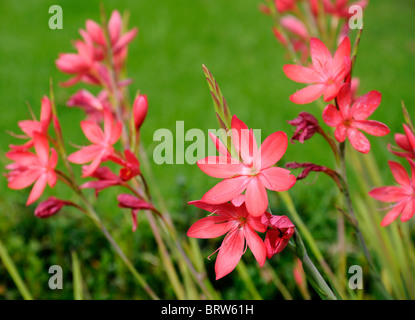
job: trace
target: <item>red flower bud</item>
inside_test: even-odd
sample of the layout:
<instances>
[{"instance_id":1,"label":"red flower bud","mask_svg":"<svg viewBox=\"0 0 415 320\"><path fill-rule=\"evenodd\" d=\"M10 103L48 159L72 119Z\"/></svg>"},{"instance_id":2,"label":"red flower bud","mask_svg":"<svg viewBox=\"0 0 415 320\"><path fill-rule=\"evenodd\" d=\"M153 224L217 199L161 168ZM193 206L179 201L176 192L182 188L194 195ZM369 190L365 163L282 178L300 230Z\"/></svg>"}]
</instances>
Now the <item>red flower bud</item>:
<instances>
[{"instance_id":1,"label":"red flower bud","mask_svg":"<svg viewBox=\"0 0 415 320\"><path fill-rule=\"evenodd\" d=\"M63 206L68 205L73 205L72 203L68 201L63 201L52 196L47 199L47 200L40 203L36 208L34 213L36 217L44 219L44 218L48 218L54 215L60 211Z\"/></svg>"},{"instance_id":2,"label":"red flower bud","mask_svg":"<svg viewBox=\"0 0 415 320\"><path fill-rule=\"evenodd\" d=\"M135 99L133 107L133 112L134 122L136 130L137 131L139 130L146 117L148 109L148 103L147 96L145 95L140 95Z\"/></svg>"}]
</instances>

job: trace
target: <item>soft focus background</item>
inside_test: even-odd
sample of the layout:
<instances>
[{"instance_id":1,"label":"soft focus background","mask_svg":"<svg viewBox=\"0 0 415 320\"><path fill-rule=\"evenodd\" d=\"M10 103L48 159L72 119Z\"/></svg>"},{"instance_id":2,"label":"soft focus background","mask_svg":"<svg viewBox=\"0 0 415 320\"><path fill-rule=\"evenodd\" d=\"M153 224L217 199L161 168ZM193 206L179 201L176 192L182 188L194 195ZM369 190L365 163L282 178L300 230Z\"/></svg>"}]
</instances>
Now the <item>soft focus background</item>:
<instances>
[{"instance_id":1,"label":"soft focus background","mask_svg":"<svg viewBox=\"0 0 415 320\"><path fill-rule=\"evenodd\" d=\"M294 118L303 110L320 116L320 109L314 104L303 106L295 105L287 98L300 86L285 77L281 67L287 62L283 49L271 33L272 20L258 11L259 0L244 1L243 5L234 1L185 0L135 1L103 1L108 16L113 9L130 12L130 26L139 26L139 34L129 47L128 76L134 79L130 93L133 98L137 89L149 97L149 114L142 128L142 140L150 156L154 148L153 132L161 127L175 131L176 120L184 120L185 130L199 128L206 132L217 126L210 95L202 70L202 64L206 65L215 76L232 111L250 127L262 129L262 139L274 131L283 130L290 136L293 129L286 121ZM84 28L86 19L100 20L98 1L73 0L67 1L30 0L24 1L0 1L0 160L3 168L8 162L4 155L10 143L19 142L6 131L18 132L17 121L31 117L26 103L39 115L41 97L49 92L49 79L53 78L61 123L66 141L79 145L86 141L79 127L83 115L80 110L65 107L66 100L80 87L62 88L56 84L69 78L57 71L54 62L60 52L74 51L70 41L79 37L78 30ZM30 189L13 191L6 188L6 178L0 179L0 237L35 299L72 299L71 250L78 253L88 299L126 299L147 297L131 279L130 275L89 220L73 209L66 209L51 219L39 220L33 216L34 206L24 207ZM365 26L355 71L361 82L360 94L376 89L383 94L382 104L372 117L387 124L393 133L402 131L401 101L404 100L409 111L415 118L415 2L406 0L370 1L364 17ZM153 288L164 298L173 298L173 292L165 283L156 246L145 220L140 217L137 232L131 233L130 211L116 208L115 190L105 190L97 203L98 210L117 240ZM194 165L157 165L152 162L155 184L150 187L164 197L178 229L184 238L189 226L205 214L187 205L188 201L200 198L218 180L206 176ZM329 244L335 241L336 212L332 203L338 192L325 176L312 175L306 182L299 182L290 192L299 211L329 262L337 249ZM332 166L330 151L317 136L304 144L290 144L283 161L311 162ZM235 272L222 280L214 282L214 258L204 262L215 287L228 299L251 299ZM379 174L388 185L393 181L386 160L394 158L386 149L387 142L393 142L393 134L382 138L371 138L373 154L380 169ZM281 298L280 293L259 270L250 252L243 257L261 296L266 299ZM295 298L300 296L292 275L293 255L287 251L272 260L272 266ZM0 299L13 299L21 297L4 266L0 262ZM53 291L48 288L48 268L55 263L64 268L64 289ZM63 7L63 30L50 30L48 9L54 3ZM70 200L72 195L67 187L59 184L54 190L47 189L42 199L55 194ZM205 258L218 247L221 239L199 241ZM273 213L286 214L284 206L272 197ZM351 247L350 260L355 259Z\"/></svg>"}]
</instances>

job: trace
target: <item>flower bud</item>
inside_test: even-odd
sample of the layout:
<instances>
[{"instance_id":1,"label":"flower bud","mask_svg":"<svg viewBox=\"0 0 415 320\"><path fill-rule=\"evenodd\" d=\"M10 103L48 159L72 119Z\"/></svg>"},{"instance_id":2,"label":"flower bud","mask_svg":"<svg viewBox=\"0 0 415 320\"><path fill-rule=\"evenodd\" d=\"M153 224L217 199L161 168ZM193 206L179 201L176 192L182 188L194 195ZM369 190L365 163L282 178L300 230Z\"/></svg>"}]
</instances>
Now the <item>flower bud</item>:
<instances>
[{"instance_id":1,"label":"flower bud","mask_svg":"<svg viewBox=\"0 0 415 320\"><path fill-rule=\"evenodd\" d=\"M54 215L60 211L63 206L67 205L71 205L71 202L61 200L52 196L47 199L47 200L40 203L36 208L34 213L36 217L44 219L44 218L48 218Z\"/></svg>"},{"instance_id":2,"label":"flower bud","mask_svg":"<svg viewBox=\"0 0 415 320\"><path fill-rule=\"evenodd\" d=\"M134 123L137 133L145 119L148 109L148 103L147 96L145 95L138 95L134 102L133 109L133 111Z\"/></svg>"}]
</instances>

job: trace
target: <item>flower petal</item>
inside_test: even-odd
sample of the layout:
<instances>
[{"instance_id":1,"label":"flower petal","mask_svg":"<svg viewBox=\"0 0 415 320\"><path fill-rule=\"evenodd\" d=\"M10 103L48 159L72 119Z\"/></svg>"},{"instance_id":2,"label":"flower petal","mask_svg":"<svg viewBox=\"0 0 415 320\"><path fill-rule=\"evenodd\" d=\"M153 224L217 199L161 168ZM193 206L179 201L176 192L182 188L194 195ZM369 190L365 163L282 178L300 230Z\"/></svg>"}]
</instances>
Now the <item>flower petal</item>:
<instances>
[{"instance_id":1,"label":"flower petal","mask_svg":"<svg viewBox=\"0 0 415 320\"><path fill-rule=\"evenodd\" d=\"M353 127L354 127L374 136L384 136L390 133L390 129L384 124L380 122L372 120L360 120L362 121L357 121L353 122Z\"/></svg>"},{"instance_id":2,"label":"flower petal","mask_svg":"<svg viewBox=\"0 0 415 320\"><path fill-rule=\"evenodd\" d=\"M314 101L318 99L324 92L326 88L326 84L316 84L304 88L298 91L292 95L291 94L290 99L293 103L300 104L306 104Z\"/></svg>"},{"instance_id":3,"label":"flower petal","mask_svg":"<svg viewBox=\"0 0 415 320\"><path fill-rule=\"evenodd\" d=\"M264 214L267 209L268 205L268 198L266 190L260 179L257 177L253 177L250 181L247 186L245 194L245 202L246 208L250 215L255 216L253 217L258 217Z\"/></svg>"},{"instance_id":4,"label":"flower petal","mask_svg":"<svg viewBox=\"0 0 415 320\"><path fill-rule=\"evenodd\" d=\"M377 91L372 91L356 99L353 104L351 110L351 114L355 120L364 120L368 118L377 108L380 105L382 97L381 93Z\"/></svg>"},{"instance_id":5,"label":"flower petal","mask_svg":"<svg viewBox=\"0 0 415 320\"><path fill-rule=\"evenodd\" d=\"M328 126L335 127L339 126L342 123L343 119L340 112L337 109L334 105L330 104L328 105L327 105L323 112L323 120Z\"/></svg>"},{"instance_id":6,"label":"flower petal","mask_svg":"<svg viewBox=\"0 0 415 320\"><path fill-rule=\"evenodd\" d=\"M211 189L202 197L202 201L211 204L221 204L230 201L238 196L246 189L247 185L251 179L245 176L238 176L238 177L226 179L220 182Z\"/></svg>"},{"instance_id":7,"label":"flower petal","mask_svg":"<svg viewBox=\"0 0 415 320\"><path fill-rule=\"evenodd\" d=\"M245 227L244 230L244 235L248 246L252 252L255 258L261 267L264 265L266 258L266 250L265 245L263 241L255 231L254 231L249 227Z\"/></svg>"},{"instance_id":8,"label":"flower petal","mask_svg":"<svg viewBox=\"0 0 415 320\"><path fill-rule=\"evenodd\" d=\"M352 146L358 151L365 154L369 153L370 149L370 143L368 139L360 132L357 129L353 128L348 128L347 131L347 136Z\"/></svg>"},{"instance_id":9,"label":"flower petal","mask_svg":"<svg viewBox=\"0 0 415 320\"><path fill-rule=\"evenodd\" d=\"M404 209L403 210L401 217L401 221L404 222L405 222L409 220L414 216L415 212L415 199L412 199L408 201Z\"/></svg>"},{"instance_id":10,"label":"flower petal","mask_svg":"<svg viewBox=\"0 0 415 320\"><path fill-rule=\"evenodd\" d=\"M265 187L265 188L269 189L273 191L285 191L291 188L296 182L296 176L292 175L290 171L286 169L277 167L271 167L261 171L259 178Z\"/></svg>"},{"instance_id":11,"label":"flower petal","mask_svg":"<svg viewBox=\"0 0 415 320\"><path fill-rule=\"evenodd\" d=\"M215 265L216 280L221 278L232 272L240 260L243 254L244 248L244 231L240 228L236 228L236 230L228 234L223 241L218 254Z\"/></svg>"},{"instance_id":12,"label":"flower petal","mask_svg":"<svg viewBox=\"0 0 415 320\"><path fill-rule=\"evenodd\" d=\"M389 211L383 219L381 223L381 226L384 227L388 226L390 224L397 219L397 218L402 212L405 207L405 203L399 203L401 204L397 204L393 209Z\"/></svg>"},{"instance_id":13,"label":"flower petal","mask_svg":"<svg viewBox=\"0 0 415 320\"><path fill-rule=\"evenodd\" d=\"M313 69L298 65L294 65L288 64L290 65L284 65L283 70L287 77L292 80L301 83L316 83L321 81L321 77L319 73L318 73Z\"/></svg>"},{"instance_id":14,"label":"flower petal","mask_svg":"<svg viewBox=\"0 0 415 320\"><path fill-rule=\"evenodd\" d=\"M410 187L411 185L410 179L407 172L403 166L399 163L394 161L388 161L390 168L396 182L401 185Z\"/></svg>"},{"instance_id":15,"label":"flower petal","mask_svg":"<svg viewBox=\"0 0 415 320\"><path fill-rule=\"evenodd\" d=\"M286 133L281 131L279 131L272 134L265 139L262 144L254 160L254 166L259 169L264 169L269 167L277 163L282 157L285 153L288 145L288 139Z\"/></svg>"},{"instance_id":16,"label":"flower petal","mask_svg":"<svg viewBox=\"0 0 415 320\"><path fill-rule=\"evenodd\" d=\"M191 226L187 232L187 236L189 237L203 239L215 238L223 235L231 230L235 225L235 221L227 221L226 217L216 216L210 216L201 219L196 222Z\"/></svg>"},{"instance_id":17,"label":"flower petal","mask_svg":"<svg viewBox=\"0 0 415 320\"><path fill-rule=\"evenodd\" d=\"M45 175L41 175L35 183L32 189L28 199L26 203L27 206L31 204L37 200L42 194L47 184L47 176Z\"/></svg>"},{"instance_id":18,"label":"flower petal","mask_svg":"<svg viewBox=\"0 0 415 320\"><path fill-rule=\"evenodd\" d=\"M384 202L388 202L393 203L401 201L409 196L406 194L402 188L394 186L385 186L387 187L382 187L376 188L372 190L369 192L369 196L370 196L377 200Z\"/></svg>"},{"instance_id":19,"label":"flower petal","mask_svg":"<svg viewBox=\"0 0 415 320\"><path fill-rule=\"evenodd\" d=\"M234 161L236 160L229 157L219 156L210 156L205 158L198 161L197 162L198 167L205 173L210 176L217 178L229 178L238 175L248 174L249 170L244 164L240 163L229 163L233 160Z\"/></svg>"}]
</instances>

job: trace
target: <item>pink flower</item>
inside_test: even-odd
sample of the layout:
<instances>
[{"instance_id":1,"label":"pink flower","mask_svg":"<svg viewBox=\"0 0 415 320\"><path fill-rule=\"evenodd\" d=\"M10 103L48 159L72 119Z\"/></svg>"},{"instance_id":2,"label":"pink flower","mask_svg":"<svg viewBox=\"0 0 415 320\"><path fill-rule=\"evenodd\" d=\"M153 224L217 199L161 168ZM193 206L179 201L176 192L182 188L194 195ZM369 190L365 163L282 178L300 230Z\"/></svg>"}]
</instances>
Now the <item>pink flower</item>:
<instances>
[{"instance_id":1,"label":"pink flower","mask_svg":"<svg viewBox=\"0 0 415 320\"><path fill-rule=\"evenodd\" d=\"M54 170L56 166L58 158L55 150L51 148L51 154L49 150L49 144L47 138L39 133L34 132L33 136L34 146L36 154L26 151L13 150L7 153L6 157L15 162L6 167L6 169L11 170L6 176L8 181L8 187L11 189L22 189L27 187L34 183L34 185L27 201L26 205L29 205L36 201L42 194L47 184L51 187L55 186L57 180L57 176Z\"/></svg>"},{"instance_id":2,"label":"pink flower","mask_svg":"<svg viewBox=\"0 0 415 320\"><path fill-rule=\"evenodd\" d=\"M267 231L265 239L265 243L267 254L267 258L270 259L274 255L279 253L284 250L288 243L290 239L294 234L295 230L294 224L285 216L278 216L267 213L262 217L262 221L264 224L269 226L269 230Z\"/></svg>"},{"instance_id":3,"label":"pink flower","mask_svg":"<svg viewBox=\"0 0 415 320\"><path fill-rule=\"evenodd\" d=\"M67 107L79 107L83 109L87 115L88 119L89 120L97 122L102 120L103 116L103 109L111 110L111 106L108 100L108 95L106 91L101 91L96 98L92 93L91 94L88 90L82 89L70 97L67 103Z\"/></svg>"},{"instance_id":4,"label":"pink flower","mask_svg":"<svg viewBox=\"0 0 415 320\"><path fill-rule=\"evenodd\" d=\"M388 144L388 147L389 151L396 155L400 157L410 158L414 159L415 157L415 135L412 131L411 128L404 124L403 126L405 134L395 134L395 141L397 145L397 147Z\"/></svg>"},{"instance_id":5,"label":"pink flower","mask_svg":"<svg viewBox=\"0 0 415 320\"><path fill-rule=\"evenodd\" d=\"M145 95L140 95L135 99L133 107L133 114L135 127L137 132L138 132L141 126L144 121L147 114L148 108L148 103L147 96Z\"/></svg>"},{"instance_id":6,"label":"pink flower","mask_svg":"<svg viewBox=\"0 0 415 320\"><path fill-rule=\"evenodd\" d=\"M348 4L349 0L323 0L324 8L326 12L342 18L348 18L352 16L353 14L349 13L349 9L352 5L356 5L360 6L363 10L367 5L369 0L361 0L353 2L354 3Z\"/></svg>"},{"instance_id":7,"label":"pink flower","mask_svg":"<svg viewBox=\"0 0 415 320\"><path fill-rule=\"evenodd\" d=\"M67 157L69 161L78 164L91 163L83 175L85 177L91 175L98 167L102 161L106 161L107 157L114 153L113 145L118 141L122 133L122 123L118 121L114 122L113 116L110 112L105 110L104 113L104 132L98 124L92 121L81 121L81 128L88 140L92 142L93 144L83 148Z\"/></svg>"},{"instance_id":8,"label":"pink flower","mask_svg":"<svg viewBox=\"0 0 415 320\"><path fill-rule=\"evenodd\" d=\"M280 13L283 13L287 11L293 10L296 4L297 0L273 0L275 1L275 5L277 9Z\"/></svg>"},{"instance_id":9,"label":"pink flower","mask_svg":"<svg viewBox=\"0 0 415 320\"><path fill-rule=\"evenodd\" d=\"M40 203L36 208L34 213L36 217L44 219L52 216L59 212L64 206L70 206L74 205L72 202L68 201L61 200L52 196L47 199L47 200Z\"/></svg>"},{"instance_id":10,"label":"pink flower","mask_svg":"<svg viewBox=\"0 0 415 320\"><path fill-rule=\"evenodd\" d=\"M85 183L80 186L81 189L88 188L95 189L95 195L98 196L99 192L103 190L112 186L121 185L123 182L119 176L112 172L109 168L105 167L99 167L89 176L99 180L89 181ZM83 169L84 174L88 170L88 166L84 166Z\"/></svg>"},{"instance_id":11,"label":"pink flower","mask_svg":"<svg viewBox=\"0 0 415 320\"><path fill-rule=\"evenodd\" d=\"M124 167L119 171L119 177L120 177L122 181L127 181L140 174L141 173L140 169L140 165L139 161L135 155L129 149L125 149L124 154L124 158L122 158L118 156L110 156L109 159L110 160Z\"/></svg>"},{"instance_id":12,"label":"pink flower","mask_svg":"<svg viewBox=\"0 0 415 320\"><path fill-rule=\"evenodd\" d=\"M41 111L40 120L27 120L19 121L18 125L20 128L26 135L30 140L21 146L17 146L11 145L10 147L15 150L26 150L31 148L34 143L33 139L35 132L46 136L52 118L52 114L51 103L48 97L44 96L41 101Z\"/></svg>"},{"instance_id":13,"label":"pink flower","mask_svg":"<svg viewBox=\"0 0 415 320\"><path fill-rule=\"evenodd\" d=\"M314 84L298 91L289 97L291 101L298 104L305 104L314 101L323 95L326 102L330 101L336 97L346 77L350 73L351 63L350 55L351 49L350 39L346 36L333 57L323 42L316 38L311 38L310 43L310 47L312 62L312 67L305 67L298 65L284 65L284 71L287 77L296 82Z\"/></svg>"},{"instance_id":14,"label":"pink flower","mask_svg":"<svg viewBox=\"0 0 415 320\"><path fill-rule=\"evenodd\" d=\"M186 234L190 237L204 239L215 238L226 234L221 246L215 252L219 250L215 265L216 279L217 280L232 272L240 260L246 249L246 245L250 248L255 258L262 267L266 259L266 249L263 241L256 232L266 232L266 226L262 223L260 217L253 217L248 213L244 204L237 207L230 203L225 203L218 205L213 205L200 201L193 201L188 203L214 214L201 219L192 225Z\"/></svg>"},{"instance_id":15,"label":"pink flower","mask_svg":"<svg viewBox=\"0 0 415 320\"><path fill-rule=\"evenodd\" d=\"M208 157L197 162L197 164L203 172L213 177L225 179L211 189L203 196L202 201L211 204L221 204L230 201L238 196L245 191L245 197L246 207L249 213L256 217L260 216L266 211L268 204L268 198L266 189L277 191L285 191L291 188L295 184L296 180L294 176L288 170L277 167L273 167L281 158L285 153L288 143L288 138L284 132L276 132L265 139L259 150L258 150L252 129L248 130L247 126L234 115L231 122L232 130L232 141L235 149L239 156L238 160L225 153L227 148L216 138L215 144L222 155L218 156Z\"/></svg>"},{"instance_id":16,"label":"pink flower","mask_svg":"<svg viewBox=\"0 0 415 320\"><path fill-rule=\"evenodd\" d=\"M156 210L152 204L148 203L147 202L132 195L128 194L122 194L117 197L117 199L119 202L119 207L124 208L130 208L132 209L133 231L135 232L137 228L137 214L139 210L150 210L160 215L160 213Z\"/></svg>"},{"instance_id":17,"label":"pink flower","mask_svg":"<svg viewBox=\"0 0 415 320\"><path fill-rule=\"evenodd\" d=\"M404 167L400 164L393 161L389 161L389 165L395 180L400 186L389 186L376 188L369 192L369 195L377 200L390 203L394 203L391 210L386 215L382 221L381 226L387 226L397 219L398 216L401 215L401 221L405 222L411 219L415 213L415 163L409 158L407 159L410 164L412 175L411 179Z\"/></svg>"},{"instance_id":18,"label":"pink flower","mask_svg":"<svg viewBox=\"0 0 415 320\"><path fill-rule=\"evenodd\" d=\"M340 111L333 105L328 105L323 112L323 119L326 124L332 127L336 127L335 134L335 138L340 142L344 142L347 137L354 148L360 152L367 153L370 151L370 141L358 130L361 130L371 135L378 136L382 136L387 135L390 131L388 127L384 124L373 120L366 120L377 108L381 101L381 93L377 91L372 91L360 97L353 101L351 96L350 83L346 83L341 89L337 99Z\"/></svg>"}]
</instances>

